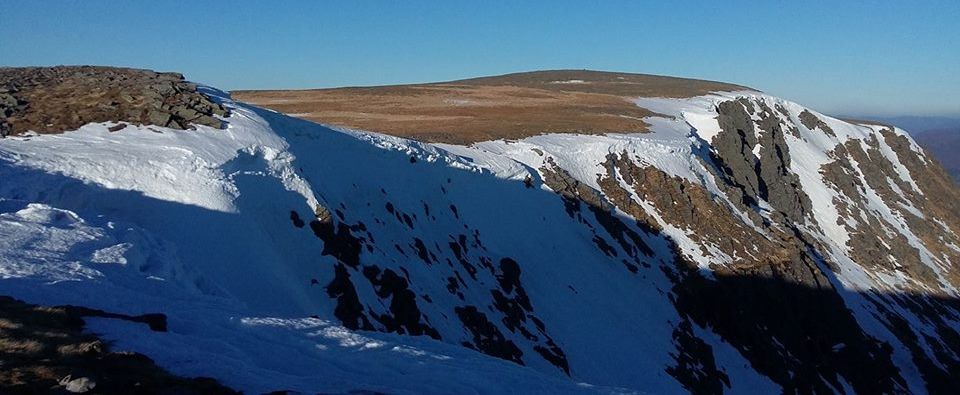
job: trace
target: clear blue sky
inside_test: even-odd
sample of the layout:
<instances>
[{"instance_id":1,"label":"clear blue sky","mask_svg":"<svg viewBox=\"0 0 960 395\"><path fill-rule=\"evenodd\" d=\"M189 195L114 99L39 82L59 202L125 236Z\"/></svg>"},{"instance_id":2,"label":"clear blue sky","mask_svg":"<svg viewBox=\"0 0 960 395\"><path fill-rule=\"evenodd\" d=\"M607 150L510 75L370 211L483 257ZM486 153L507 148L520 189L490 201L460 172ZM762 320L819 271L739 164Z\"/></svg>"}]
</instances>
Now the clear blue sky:
<instances>
[{"instance_id":1,"label":"clear blue sky","mask_svg":"<svg viewBox=\"0 0 960 395\"><path fill-rule=\"evenodd\" d=\"M540 69L582 68L672 75L734 82L770 92L830 113L893 115L908 114L960 116L960 1L728 1L440 1L265 1L261 2L209 1L26 1L0 0L0 66L72 64L121 65L183 72L190 79L227 89L260 88L305 88L435 81Z\"/></svg>"}]
</instances>

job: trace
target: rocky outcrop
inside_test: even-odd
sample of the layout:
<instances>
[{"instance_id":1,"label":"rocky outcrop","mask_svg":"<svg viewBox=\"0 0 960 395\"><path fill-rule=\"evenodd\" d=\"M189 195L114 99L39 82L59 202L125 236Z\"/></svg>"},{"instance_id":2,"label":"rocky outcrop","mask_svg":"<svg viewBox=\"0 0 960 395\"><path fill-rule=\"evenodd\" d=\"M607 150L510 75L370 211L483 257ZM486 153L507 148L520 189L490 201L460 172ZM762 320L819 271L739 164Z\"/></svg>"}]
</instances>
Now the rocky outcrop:
<instances>
[{"instance_id":1,"label":"rocky outcrop","mask_svg":"<svg viewBox=\"0 0 960 395\"><path fill-rule=\"evenodd\" d=\"M785 129L776 113L763 103L754 103L744 99L720 103L718 107L718 119L722 132L713 139L713 157L722 170L721 179L743 191L744 204L755 206L759 201L766 201L780 213L793 221L802 222L802 218L810 209L810 202L800 186L798 177L790 171L790 155L789 148L784 139L784 132L796 133ZM753 113L758 113L759 121L753 121Z\"/></svg>"},{"instance_id":2,"label":"rocky outcrop","mask_svg":"<svg viewBox=\"0 0 960 395\"><path fill-rule=\"evenodd\" d=\"M186 81L180 73L159 73L147 70L84 66L58 66L54 67L0 68L0 136L24 133L30 131L38 133L57 133L76 129L90 122L109 122L154 125L178 129L188 129L198 124L222 129L221 118L227 115L226 109L197 90L197 85Z\"/></svg>"},{"instance_id":3,"label":"rocky outcrop","mask_svg":"<svg viewBox=\"0 0 960 395\"><path fill-rule=\"evenodd\" d=\"M850 237L846 256L875 276L907 279L898 289L884 287L882 293L851 296L847 289L838 289L836 277L844 270L822 239L813 206L793 166L789 140L810 139L800 134L799 126L836 140L839 134L814 113L804 110L794 119L784 107L763 101L742 98L717 104L720 131L697 157L713 178L716 190L635 160L626 152L609 154L597 181L601 192L584 186L551 161L539 170L545 182L572 207L574 199L596 208L615 206L654 234L665 235L666 228L683 230L684 242L700 249L682 251L674 244L676 266L665 268L674 283L672 301L684 320L677 324L674 334L676 364L666 371L691 392L718 393L730 386L726 374L715 367L713 352L689 327L708 327L736 348L756 369L791 393L831 392L846 385L862 393L899 393L913 390L895 361L894 348L906 349L926 381L926 391L943 394L958 383L949 372L957 370L960 362L952 352L930 352L924 344L938 344L950 350L959 350L957 331L950 322L958 316L957 301L945 289L956 286L957 237L951 225L958 223L957 190L936 163L929 162L907 138L888 128L847 140L828 154L832 159L819 169L824 181L839 193L833 202ZM896 340L882 339L849 308L862 299ZM695 255L727 262L706 268L692 261ZM872 366L870 372L853 366ZM890 211L878 206L880 200Z\"/></svg>"}]
</instances>

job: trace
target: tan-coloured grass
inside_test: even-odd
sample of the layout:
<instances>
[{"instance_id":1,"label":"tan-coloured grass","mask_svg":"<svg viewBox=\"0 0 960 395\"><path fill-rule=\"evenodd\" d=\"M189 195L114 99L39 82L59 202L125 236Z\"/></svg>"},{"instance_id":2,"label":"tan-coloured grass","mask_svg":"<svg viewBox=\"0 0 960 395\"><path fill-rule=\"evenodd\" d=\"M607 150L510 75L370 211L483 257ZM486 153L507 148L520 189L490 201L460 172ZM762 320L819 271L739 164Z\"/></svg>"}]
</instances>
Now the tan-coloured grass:
<instances>
[{"instance_id":1,"label":"tan-coloured grass","mask_svg":"<svg viewBox=\"0 0 960 395\"><path fill-rule=\"evenodd\" d=\"M543 71L439 83L372 87L360 87L306 90L238 91L231 92L235 99L316 122L373 131L430 142L461 144L498 139L518 139L544 133L643 133L649 127L642 119L655 113L634 104L631 99L638 97L692 97L715 91L727 91L749 89L739 86L714 82L647 75L588 71Z\"/></svg>"}]
</instances>

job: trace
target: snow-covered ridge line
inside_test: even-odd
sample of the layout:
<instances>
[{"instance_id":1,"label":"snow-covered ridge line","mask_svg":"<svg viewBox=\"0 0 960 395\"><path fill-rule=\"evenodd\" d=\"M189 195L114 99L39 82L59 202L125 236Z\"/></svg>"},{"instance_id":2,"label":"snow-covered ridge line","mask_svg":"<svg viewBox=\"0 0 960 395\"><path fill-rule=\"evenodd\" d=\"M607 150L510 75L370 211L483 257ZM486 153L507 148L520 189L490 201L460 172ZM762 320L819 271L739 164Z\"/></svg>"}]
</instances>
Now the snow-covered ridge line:
<instances>
[{"instance_id":1,"label":"snow-covered ridge line","mask_svg":"<svg viewBox=\"0 0 960 395\"><path fill-rule=\"evenodd\" d=\"M476 143L469 146L423 143L399 137L345 128L330 127L386 150L399 151L423 161L444 163L451 167L480 172L487 172L504 179L520 181L530 178L543 179L539 171L551 160L580 182L599 191L598 179L606 171L603 165L609 155L626 153L641 166L652 166L672 176L680 177L705 188L720 199L727 199L726 194L719 189L713 176L695 151L710 150L712 139L721 132L718 121L718 103L742 99L776 109L784 127L796 129L798 133L785 135L792 151L791 171L798 175L803 187L812 201L815 221L811 226L822 228L820 239L832 247L841 262L849 252L846 244L849 237L834 203L840 196L821 178L820 168L834 160L829 154L839 146L853 139L866 148L866 141L877 141L883 154L903 181L909 183L916 193L923 194L911 175L879 133L886 128L881 126L853 124L813 111L793 102L754 91L721 92L685 99L663 98L636 98L637 105L663 115L645 118L650 125L650 132L641 134L609 134L605 135L547 134L516 140L499 140ZM809 129L800 118L803 113L811 114L832 130ZM690 255L706 269L710 263L726 263L729 258L720 253L713 259ZM904 131L893 127L892 132L907 139L915 153L925 162L922 151ZM676 240L686 240L690 234L671 225L665 229ZM656 209L647 202L637 202L649 208L649 214L656 216ZM705 251L716 251L715 246L703 245ZM913 206L900 204L907 210L917 211ZM891 220L903 232L901 221ZM753 147L755 156L760 146Z\"/></svg>"},{"instance_id":2,"label":"snow-covered ridge line","mask_svg":"<svg viewBox=\"0 0 960 395\"><path fill-rule=\"evenodd\" d=\"M800 179L813 202L817 224L823 227L825 239L835 242L839 252L845 250L848 237L844 228L838 224L839 215L833 205L838 196L823 180L819 172L824 164L834 161L828 154L847 141L858 140L862 146L869 140L876 140L885 156L902 180L911 184L914 191L923 194L910 174L880 135L881 126L852 124L808 109L796 103L754 91L716 92L715 94L685 99L661 98L637 98L637 105L663 115L643 119L650 125L650 133L621 135L615 134L602 135L550 134L531 137L516 141L500 140L475 143L468 147L444 144L434 145L468 160L472 166L485 169L501 178L521 180L529 176L543 177L535 173L550 159L583 183L599 191L598 177L605 172L603 165L608 155L626 153L642 166L652 166L669 174L703 186L716 196L726 196L716 187L712 176L694 151L711 150L710 142L721 130L718 121L718 103L742 99L785 111L778 114L785 128L796 128L800 135L788 134L786 138L793 152L791 169ZM800 119L804 112L811 114L833 130L809 130ZM893 132L908 139L914 152L924 161L923 153L912 139L901 130L894 128ZM379 145L389 149L391 144L409 149L404 140L394 137L382 137L393 142ZM754 148L754 155L760 149L759 145Z\"/></svg>"},{"instance_id":3,"label":"snow-covered ridge line","mask_svg":"<svg viewBox=\"0 0 960 395\"><path fill-rule=\"evenodd\" d=\"M231 101L224 93L204 88L232 110L226 130L181 131L135 126L109 133L109 124L91 124L65 135L0 139L0 290L33 302L82 304L125 313L165 312L172 332L160 335L110 320L94 320L92 328L120 345L143 352L179 374L212 376L253 393L285 388L307 392L364 390L406 393L491 392L632 392L683 393L700 384L728 392L775 391L778 386L796 388L870 388L879 381L831 363L802 366L817 374L796 374L791 357L813 350L828 359L836 355L894 366L907 378L884 389L925 389L916 358L931 358L939 367L938 334L952 325L886 300L873 304L869 295L892 295L921 278L893 261L889 268L868 265L850 247L876 229L877 245L925 248L912 269L927 267L949 288L950 264L912 215L948 229L953 219L924 205L928 185L904 143L877 128L832 119L788 101L755 92L723 92L687 99L641 98L636 103L663 115L647 118L651 133L594 135L548 134L516 140L485 141L468 146L424 143L376 133L326 127ZM811 200L810 211L795 215L761 193L752 203L718 163L717 146L731 131L721 128L721 104L731 102L745 109L740 126L790 151L780 175ZM773 286L788 301L815 298L832 317L784 316L841 323L840 333L811 346L801 333L775 330L769 314L693 317L699 302L720 312L728 306L709 304L731 295L761 295ZM914 347L888 327L891 316L876 306L888 306L926 338ZM767 161L770 147L757 144L739 151L745 161ZM734 249L733 234L773 246L763 251ZM758 266L770 262L802 275L782 280ZM860 338L880 339L891 345L892 358L870 351L875 344ZM810 291L796 281L835 285ZM824 167L841 163L840 173L826 174ZM727 228L708 227L713 216ZM600 203L587 201L591 192L599 193ZM957 240L944 230L941 240Z\"/></svg>"}]
</instances>

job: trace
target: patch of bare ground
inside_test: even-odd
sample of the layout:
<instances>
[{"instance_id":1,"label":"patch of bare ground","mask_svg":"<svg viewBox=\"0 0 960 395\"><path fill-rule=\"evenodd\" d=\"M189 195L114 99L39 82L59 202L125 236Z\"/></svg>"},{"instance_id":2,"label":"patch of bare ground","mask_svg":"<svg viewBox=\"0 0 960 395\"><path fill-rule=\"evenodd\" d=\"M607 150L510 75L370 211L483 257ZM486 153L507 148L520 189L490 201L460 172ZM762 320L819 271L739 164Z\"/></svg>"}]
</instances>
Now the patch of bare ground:
<instances>
[{"instance_id":1,"label":"patch of bare ground","mask_svg":"<svg viewBox=\"0 0 960 395\"><path fill-rule=\"evenodd\" d=\"M635 105L631 99L638 97L692 97L715 91L730 91L750 89L740 86L716 82L649 75L578 70L562 70L521 73L437 83L372 87L358 87L306 90L233 91L232 96L238 100L316 122L378 132L430 142L462 144L498 139L518 139L545 133L578 133L589 134L646 132L648 127L642 118L656 114Z\"/></svg>"},{"instance_id":2,"label":"patch of bare ground","mask_svg":"<svg viewBox=\"0 0 960 395\"><path fill-rule=\"evenodd\" d=\"M198 91L196 85L187 81L179 73L160 73L147 70L109 67L83 66L56 66L50 67L0 68L0 136L24 133L30 131L38 133L57 133L76 129L90 122L120 122L168 127L176 129L190 129L194 124L222 128L222 121L216 116L226 116L227 110Z\"/></svg>"},{"instance_id":3,"label":"patch of bare ground","mask_svg":"<svg viewBox=\"0 0 960 395\"><path fill-rule=\"evenodd\" d=\"M87 392L101 394L151 393L168 394L232 394L237 393L208 378L185 378L174 376L155 365L153 361L141 354L111 350L111 346L94 335L83 332L84 324L83 317L95 316L143 322L155 330L165 330L165 319L160 315L130 316L71 306L46 307L29 304L6 296L0 296L0 394L20 394Z\"/></svg>"}]
</instances>

